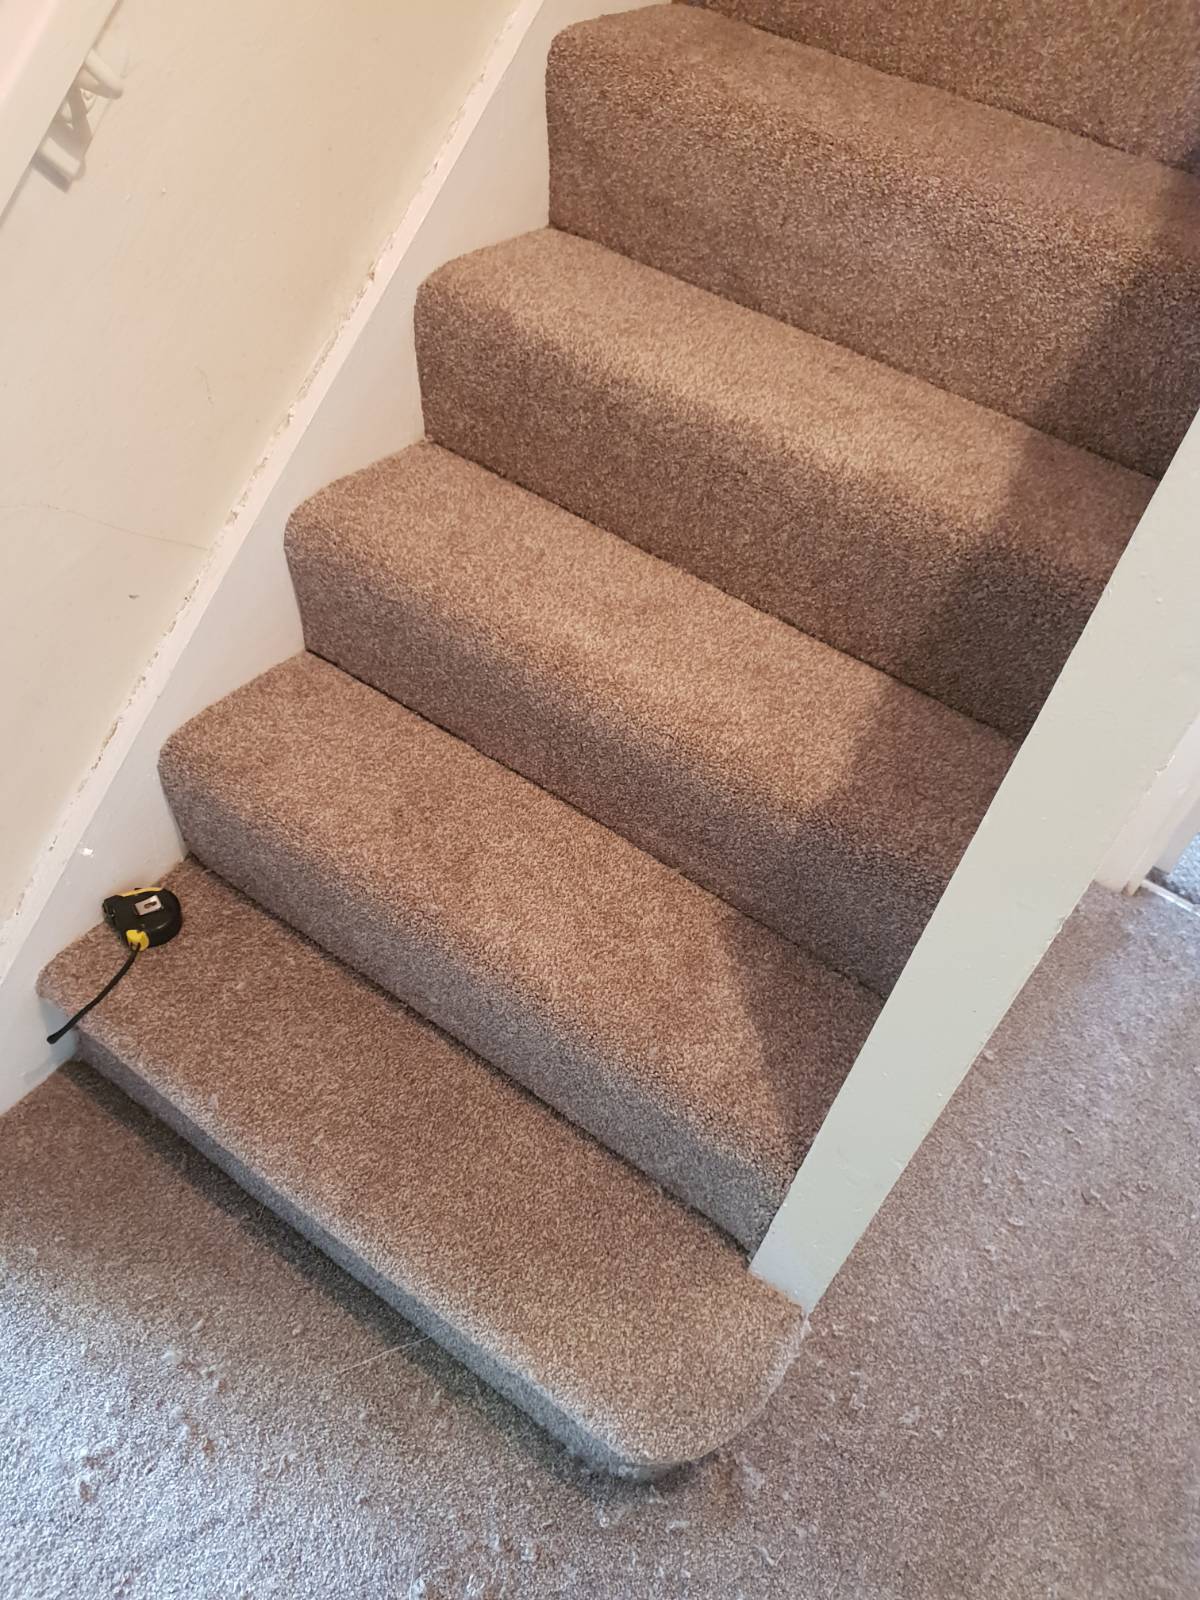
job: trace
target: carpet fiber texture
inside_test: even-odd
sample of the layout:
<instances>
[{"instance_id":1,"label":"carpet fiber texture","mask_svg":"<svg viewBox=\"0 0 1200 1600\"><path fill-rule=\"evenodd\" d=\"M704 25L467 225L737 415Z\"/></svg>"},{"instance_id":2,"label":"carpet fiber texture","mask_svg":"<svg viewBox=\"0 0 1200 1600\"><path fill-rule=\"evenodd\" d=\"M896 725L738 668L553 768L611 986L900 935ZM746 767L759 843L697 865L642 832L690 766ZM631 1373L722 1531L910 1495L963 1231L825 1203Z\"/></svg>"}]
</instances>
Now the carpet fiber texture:
<instances>
[{"instance_id":1,"label":"carpet fiber texture","mask_svg":"<svg viewBox=\"0 0 1200 1600\"><path fill-rule=\"evenodd\" d=\"M569 29L554 41L548 75L552 223L832 340L1141 471L1161 474L1200 402L1200 183L1189 175L688 7L669 4L602 18Z\"/></svg>"},{"instance_id":2,"label":"carpet fiber texture","mask_svg":"<svg viewBox=\"0 0 1200 1600\"><path fill-rule=\"evenodd\" d=\"M288 536L289 558L309 649L385 692L585 811L844 972L883 992L896 978L1012 758L1010 742L959 714L442 449L422 444L323 490L293 515Z\"/></svg>"},{"instance_id":3,"label":"carpet fiber texture","mask_svg":"<svg viewBox=\"0 0 1200 1600\"><path fill-rule=\"evenodd\" d=\"M424 284L415 323L428 436L751 604L1016 738L1027 732L1147 503L1154 482L1018 422L574 236L546 229L451 262Z\"/></svg>"},{"instance_id":4,"label":"carpet fiber texture","mask_svg":"<svg viewBox=\"0 0 1200 1600\"><path fill-rule=\"evenodd\" d=\"M1200 399L1200 180L1183 169L1193 98L1177 0L1164 0L1151 40L1142 0L1070 0L1052 17L1044 0L903 0L867 20L863 1L728 0L728 8L663 4L573 26L552 43L546 76L551 227L447 265L419 294L414 329L429 438L320 491L292 515L285 542L307 649L190 720L162 751L163 788L196 863L181 869L186 929L83 1022L80 1051L344 1266L595 1466L642 1476L731 1447L796 1353L802 1315L747 1275L744 1252L760 1242L1101 590ZM945 1215L932 1208L880 1268L888 1364L933 1348L942 1386L967 1273L956 1257L934 1338L908 1315L912 1265L944 1247ZM98 931L67 951L44 977L45 994L73 1009L108 975L114 943ZM747 1593L748 1582L708 1550L696 1578L636 1549L655 1597ZM956 1420L937 1424L932 1456L910 1449L910 1426L933 1401L888 1416L871 1470L911 1459L926 1497ZM1072 1309L1119 1322L1145 1286L1135 1271L1100 1297L1095 1272L1059 1262ZM778 1545L778 1506L754 1570L791 1597L804 1562ZM625 1592L577 1553L545 1592ZM786 1481L831 1433L827 1418L791 1431ZM438 1595L515 1594L520 1583L450 1573ZM436 1598L422 1573L341 1590ZM1045 1134L1041 1083L1011 1102L1033 1139ZM984 1555L948 1594L999 1594ZM1012 1378L983 1431L993 1444L1010 1432ZM1138 1127L1144 1104L1112 1073L1104 1087ZM865 1557L850 1594L894 1600ZM988 1526L1025 1505L992 1479ZM1018 68L1009 12L1038 31ZM1004 1213L1022 1240L1046 1201Z\"/></svg>"},{"instance_id":5,"label":"carpet fiber texture","mask_svg":"<svg viewBox=\"0 0 1200 1600\"><path fill-rule=\"evenodd\" d=\"M162 754L163 781L187 843L206 865L510 1074L750 1245L760 1238L878 1011L876 998L516 774L316 658L302 655L216 705L175 734Z\"/></svg>"},{"instance_id":6,"label":"carpet fiber texture","mask_svg":"<svg viewBox=\"0 0 1200 1600\"><path fill-rule=\"evenodd\" d=\"M1200 1590L1200 1229L1200 920L1159 899L1095 894L1071 921L814 1315L801 1354L760 1419L702 1463L647 1486L589 1474L526 1418L182 1143L84 1068L59 1073L0 1123L0 1591L7 1600L362 1600L581 1600L1192 1600ZM531 1214L538 1240L555 1220ZM300 1101L323 1092L315 1072Z\"/></svg>"},{"instance_id":7,"label":"carpet fiber texture","mask_svg":"<svg viewBox=\"0 0 1200 1600\"><path fill-rule=\"evenodd\" d=\"M593 1464L634 1476L650 1476L714 1449L742 1427L777 1384L799 1344L801 1312L746 1274L742 1255L725 1236L500 1074L190 862L168 880L188 914L182 935L142 966L79 1030L83 1057L188 1138L249 1190ZM69 1010L93 993L112 967L114 938L101 927L59 957L43 976L42 991Z\"/></svg>"},{"instance_id":8,"label":"carpet fiber texture","mask_svg":"<svg viewBox=\"0 0 1200 1600\"><path fill-rule=\"evenodd\" d=\"M752 0L689 0L753 25L896 74L1062 127L1105 144L1200 172L1200 29L1194 0L932 0Z\"/></svg>"}]
</instances>

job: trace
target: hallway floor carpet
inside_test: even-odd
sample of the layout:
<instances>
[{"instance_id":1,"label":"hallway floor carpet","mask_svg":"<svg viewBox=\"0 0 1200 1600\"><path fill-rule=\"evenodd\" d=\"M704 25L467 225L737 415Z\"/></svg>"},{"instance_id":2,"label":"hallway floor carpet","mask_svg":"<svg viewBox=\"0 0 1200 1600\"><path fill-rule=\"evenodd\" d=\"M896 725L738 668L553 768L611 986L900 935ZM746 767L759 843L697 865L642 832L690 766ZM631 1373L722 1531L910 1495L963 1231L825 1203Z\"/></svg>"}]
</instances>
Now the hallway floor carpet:
<instances>
[{"instance_id":1,"label":"hallway floor carpet","mask_svg":"<svg viewBox=\"0 0 1200 1600\"><path fill-rule=\"evenodd\" d=\"M326 1600L448 1600L593 1595L612 1600L1035 1600L1181 1600L1200 1591L1200 976L1200 917L1148 895L1127 902L1095 890L1068 926L814 1317L805 1350L765 1415L729 1448L652 1486L589 1475L539 1429L88 1069L66 1068L0 1122L0 1593L4 1600L235 1600L320 1595Z\"/></svg>"}]
</instances>

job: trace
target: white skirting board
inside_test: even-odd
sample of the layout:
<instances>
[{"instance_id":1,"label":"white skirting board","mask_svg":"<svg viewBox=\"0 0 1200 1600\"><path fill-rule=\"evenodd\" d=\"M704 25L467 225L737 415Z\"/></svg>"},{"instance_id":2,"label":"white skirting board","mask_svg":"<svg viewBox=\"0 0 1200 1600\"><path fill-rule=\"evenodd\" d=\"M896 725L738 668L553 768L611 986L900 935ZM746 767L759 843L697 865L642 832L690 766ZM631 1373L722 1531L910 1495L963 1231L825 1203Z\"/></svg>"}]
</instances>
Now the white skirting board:
<instances>
[{"instance_id":1,"label":"white skirting board","mask_svg":"<svg viewBox=\"0 0 1200 1600\"><path fill-rule=\"evenodd\" d=\"M157 755L168 734L201 709L302 647L300 623L283 556L282 539L286 518L297 503L325 483L415 441L423 433L412 324L415 290L433 269L457 255L547 223L548 169L544 98L545 59L553 34L584 17L642 6L648 0L523 0L515 6L442 149L349 313L331 340L232 513L212 556L138 684L104 749L59 827L7 933L0 986L0 1112L10 1106L70 1054L71 1037L50 1048L44 1037L56 1019L34 994L36 974L55 953L98 921L104 895L155 879L182 855L182 844L157 779Z\"/></svg>"}]
</instances>

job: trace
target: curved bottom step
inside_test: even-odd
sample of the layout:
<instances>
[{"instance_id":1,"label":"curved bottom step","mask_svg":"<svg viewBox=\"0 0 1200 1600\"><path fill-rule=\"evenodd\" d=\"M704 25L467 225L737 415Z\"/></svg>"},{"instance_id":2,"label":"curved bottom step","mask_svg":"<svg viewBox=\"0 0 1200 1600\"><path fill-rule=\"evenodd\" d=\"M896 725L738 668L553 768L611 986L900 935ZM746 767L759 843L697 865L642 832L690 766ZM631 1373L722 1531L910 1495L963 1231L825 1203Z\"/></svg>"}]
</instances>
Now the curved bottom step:
<instances>
[{"instance_id":1,"label":"curved bottom step","mask_svg":"<svg viewBox=\"0 0 1200 1600\"><path fill-rule=\"evenodd\" d=\"M722 1232L462 1047L335 961L192 861L166 880L184 902L185 929L173 943L152 953L79 1027L79 1055L180 1133L252 1193L591 1464L622 1476L648 1478L709 1453L755 1416L792 1362L800 1340L804 1312L748 1273L742 1252ZM118 951L110 931L101 926L62 953L41 975L40 993L65 1009L75 1009L111 974Z\"/></svg>"}]
</instances>

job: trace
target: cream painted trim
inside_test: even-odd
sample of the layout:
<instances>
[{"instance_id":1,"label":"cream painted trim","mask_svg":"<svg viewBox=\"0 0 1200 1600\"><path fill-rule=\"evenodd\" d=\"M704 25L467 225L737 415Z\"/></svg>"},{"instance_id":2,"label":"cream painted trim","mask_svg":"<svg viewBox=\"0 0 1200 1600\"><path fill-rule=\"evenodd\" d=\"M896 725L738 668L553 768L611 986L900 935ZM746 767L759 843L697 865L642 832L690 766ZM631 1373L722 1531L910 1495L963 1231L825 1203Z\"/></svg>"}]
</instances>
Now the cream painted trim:
<instances>
[{"instance_id":1,"label":"cream painted trim","mask_svg":"<svg viewBox=\"0 0 1200 1600\"><path fill-rule=\"evenodd\" d=\"M1155 866L1170 872L1192 838L1200 831L1200 718L1196 719L1133 813L1108 852L1098 874L1098 880L1105 886L1132 894L1142 885L1148 872ZM1200 538L1200 510L1197 514L1197 534Z\"/></svg>"},{"instance_id":2,"label":"cream painted trim","mask_svg":"<svg viewBox=\"0 0 1200 1600\"><path fill-rule=\"evenodd\" d=\"M544 100L544 65L550 41L565 25L604 12L637 8L648 0L521 0L507 21L440 152L350 311L323 354L239 499L204 570L123 711L89 776L66 813L0 945L0 1112L17 1100L70 1053L70 1037L53 1050L43 1042L54 1014L34 996L35 976L52 955L98 920L101 897L117 888L154 878L180 857L182 844L156 778L157 754L166 737L188 717L301 647L301 629L281 547L285 519L297 502L323 484L416 440L423 431L411 318L416 289L430 271L455 255L542 225L548 220L548 162Z\"/></svg>"},{"instance_id":3,"label":"cream painted trim","mask_svg":"<svg viewBox=\"0 0 1200 1600\"><path fill-rule=\"evenodd\" d=\"M847 1078L753 1263L753 1270L811 1310L827 1288L1089 884L1129 816L1150 792L1200 713L1200 629L1195 626L1195 597L1200 591L1200 425L1194 422L1081 637Z\"/></svg>"}]
</instances>

